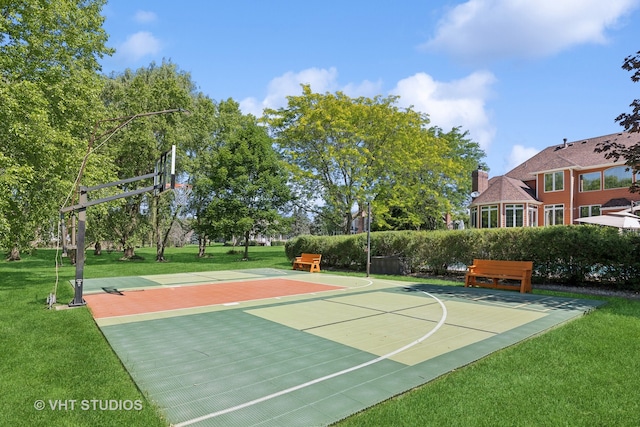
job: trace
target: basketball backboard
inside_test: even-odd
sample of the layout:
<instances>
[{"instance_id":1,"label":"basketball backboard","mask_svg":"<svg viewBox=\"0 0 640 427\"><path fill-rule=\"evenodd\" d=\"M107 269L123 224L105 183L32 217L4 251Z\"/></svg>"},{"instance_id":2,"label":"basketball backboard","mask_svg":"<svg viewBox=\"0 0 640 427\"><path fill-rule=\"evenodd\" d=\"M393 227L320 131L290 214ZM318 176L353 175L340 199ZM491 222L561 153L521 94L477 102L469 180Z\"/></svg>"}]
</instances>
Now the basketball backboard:
<instances>
[{"instance_id":1,"label":"basketball backboard","mask_svg":"<svg viewBox=\"0 0 640 427\"><path fill-rule=\"evenodd\" d=\"M174 144L171 149L161 155L156 165L154 185L158 192L162 192L168 189L175 189L175 173L176 147Z\"/></svg>"}]
</instances>

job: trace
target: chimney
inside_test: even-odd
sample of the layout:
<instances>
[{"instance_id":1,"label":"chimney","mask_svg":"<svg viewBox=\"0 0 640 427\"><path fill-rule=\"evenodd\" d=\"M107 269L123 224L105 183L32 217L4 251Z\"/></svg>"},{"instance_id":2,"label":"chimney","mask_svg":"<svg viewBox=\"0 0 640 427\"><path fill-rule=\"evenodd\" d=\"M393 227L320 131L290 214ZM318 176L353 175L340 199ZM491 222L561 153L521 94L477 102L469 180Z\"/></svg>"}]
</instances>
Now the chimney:
<instances>
[{"instance_id":1,"label":"chimney","mask_svg":"<svg viewBox=\"0 0 640 427\"><path fill-rule=\"evenodd\" d=\"M476 192L481 193L488 189L488 172L479 169L472 172L472 192Z\"/></svg>"},{"instance_id":2,"label":"chimney","mask_svg":"<svg viewBox=\"0 0 640 427\"><path fill-rule=\"evenodd\" d=\"M567 143L567 138L563 138L563 148L567 148L568 144Z\"/></svg>"}]
</instances>

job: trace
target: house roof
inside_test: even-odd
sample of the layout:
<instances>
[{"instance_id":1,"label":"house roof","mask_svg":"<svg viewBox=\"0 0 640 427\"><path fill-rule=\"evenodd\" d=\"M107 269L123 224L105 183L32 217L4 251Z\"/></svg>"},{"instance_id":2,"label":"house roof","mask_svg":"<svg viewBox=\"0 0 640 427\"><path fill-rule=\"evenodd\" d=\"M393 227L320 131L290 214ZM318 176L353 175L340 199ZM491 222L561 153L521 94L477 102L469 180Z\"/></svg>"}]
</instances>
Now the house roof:
<instances>
[{"instance_id":1,"label":"house roof","mask_svg":"<svg viewBox=\"0 0 640 427\"><path fill-rule=\"evenodd\" d=\"M518 202L522 203L527 202L539 203L535 197L533 191L525 184L520 180L504 176L499 176L490 179L488 188L472 201L471 205L477 205L502 202Z\"/></svg>"},{"instance_id":2,"label":"house roof","mask_svg":"<svg viewBox=\"0 0 640 427\"><path fill-rule=\"evenodd\" d=\"M629 199L625 198L614 198L601 205L602 208L611 208L626 207L631 206L631 202Z\"/></svg>"},{"instance_id":3,"label":"house roof","mask_svg":"<svg viewBox=\"0 0 640 427\"><path fill-rule=\"evenodd\" d=\"M566 169L571 168L581 169L603 165L612 164L614 161L605 159L604 153L596 153L594 150L598 144L606 142L615 142L627 146L640 143L640 134L624 132L587 139L564 143L548 147L504 175L508 177L523 181L529 181L535 178L534 174L541 172Z\"/></svg>"}]
</instances>

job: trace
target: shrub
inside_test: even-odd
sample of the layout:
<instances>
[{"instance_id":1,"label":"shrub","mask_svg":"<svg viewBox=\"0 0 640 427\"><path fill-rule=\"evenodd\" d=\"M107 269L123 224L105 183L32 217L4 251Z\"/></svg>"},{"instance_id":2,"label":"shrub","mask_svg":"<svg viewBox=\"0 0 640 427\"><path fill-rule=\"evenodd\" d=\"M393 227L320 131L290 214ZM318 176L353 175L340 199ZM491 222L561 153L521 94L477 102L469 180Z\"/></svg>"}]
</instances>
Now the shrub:
<instances>
[{"instance_id":1,"label":"shrub","mask_svg":"<svg viewBox=\"0 0 640 427\"><path fill-rule=\"evenodd\" d=\"M371 256L400 256L412 272L430 272L436 274L443 274L470 264L474 258L514 260L530 260L534 262L533 280L538 283L545 282L586 285L596 283L628 288L640 288L640 233L619 233L616 228L581 225L526 228L476 229L444 231L391 231L371 233ZM351 269L362 271L366 270L366 234L339 236L299 236L286 242L285 253L290 260L304 252L322 254L322 265L326 268Z\"/></svg>"}]
</instances>

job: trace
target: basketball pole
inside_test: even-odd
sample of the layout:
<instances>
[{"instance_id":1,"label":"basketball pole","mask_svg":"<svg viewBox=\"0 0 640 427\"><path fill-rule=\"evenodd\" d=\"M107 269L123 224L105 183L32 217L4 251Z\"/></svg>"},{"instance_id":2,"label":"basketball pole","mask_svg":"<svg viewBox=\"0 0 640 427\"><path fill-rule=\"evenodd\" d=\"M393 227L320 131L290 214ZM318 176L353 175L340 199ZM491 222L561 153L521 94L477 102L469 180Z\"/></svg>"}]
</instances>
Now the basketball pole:
<instances>
[{"instance_id":1,"label":"basketball pole","mask_svg":"<svg viewBox=\"0 0 640 427\"><path fill-rule=\"evenodd\" d=\"M96 122L87 147L87 152L82 161L76 181L76 191L74 196L78 195L78 204L74 204L75 200L72 198L71 205L60 210L62 221L65 212L78 212L78 218L76 242L76 274L74 288L74 299L69 303L70 307L82 306L87 305L82 296L83 292L84 251L86 222L86 208L93 205L133 195L156 190L155 178L159 171L147 175L123 180L90 188L81 186L82 177L90 154L96 149L107 142L113 135L133 121L139 118L172 113L179 113L192 114L188 110L180 108L141 113L128 116L100 120ZM154 177L154 186L89 202L87 193L93 190L150 178ZM171 189L175 188L175 164L176 146L172 145L171 152L171 172L170 181ZM101 123L117 122L116 126L99 135L96 134ZM161 172L166 183L166 168ZM102 140L98 146L94 148L94 143L98 140ZM72 233L76 232L76 227L72 225ZM67 240L64 234L61 239ZM162 156L167 157L168 152ZM165 189L161 187L160 192Z\"/></svg>"},{"instance_id":2,"label":"basketball pole","mask_svg":"<svg viewBox=\"0 0 640 427\"><path fill-rule=\"evenodd\" d=\"M85 305L86 303L83 298L83 276L85 252L84 250L86 229L86 207L83 207L77 210L78 216L78 229L76 237L76 268L75 277L74 296L73 300L69 303L69 307L73 307ZM80 187L80 192L79 199L80 205L86 205L87 201L87 187Z\"/></svg>"},{"instance_id":3,"label":"basketball pole","mask_svg":"<svg viewBox=\"0 0 640 427\"><path fill-rule=\"evenodd\" d=\"M81 186L79 190L79 204L63 208L60 212L63 214L67 212L78 212L78 221L76 241L76 269L74 298L69 304L70 307L84 306L86 303L83 298L83 278L84 262L85 258L84 253L86 225L86 210L88 207L119 199L154 191L161 192L165 190L165 185L168 177L171 183L175 183L175 176L167 177L167 167L159 167L152 173L122 180L90 187ZM154 179L154 185L99 199L88 201L88 194L89 192L152 178ZM169 153L175 153L175 145L171 150L160 157L166 163Z\"/></svg>"},{"instance_id":4,"label":"basketball pole","mask_svg":"<svg viewBox=\"0 0 640 427\"><path fill-rule=\"evenodd\" d=\"M367 258L366 273L366 277L370 277L371 255L371 239L370 235L371 221L371 203L372 202L368 201L367 206Z\"/></svg>"}]
</instances>

